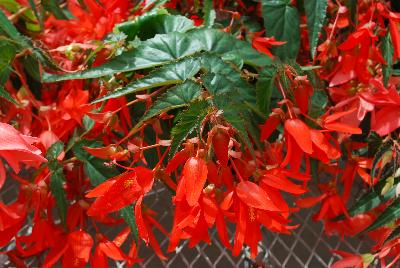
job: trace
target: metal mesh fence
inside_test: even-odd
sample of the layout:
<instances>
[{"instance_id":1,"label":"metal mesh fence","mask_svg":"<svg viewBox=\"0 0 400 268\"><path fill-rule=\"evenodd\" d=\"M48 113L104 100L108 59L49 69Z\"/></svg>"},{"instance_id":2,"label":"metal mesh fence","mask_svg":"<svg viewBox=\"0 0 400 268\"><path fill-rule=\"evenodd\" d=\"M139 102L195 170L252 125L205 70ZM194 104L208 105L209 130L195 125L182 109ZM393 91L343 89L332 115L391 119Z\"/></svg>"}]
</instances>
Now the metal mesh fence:
<instances>
[{"instance_id":1,"label":"metal mesh fence","mask_svg":"<svg viewBox=\"0 0 400 268\"><path fill-rule=\"evenodd\" d=\"M141 247L139 255L144 261L137 267L167 267L171 268L188 267L200 268L215 267L241 267L245 268L256 267L312 267L328 267L336 260L331 250L336 249L357 253L365 253L368 249L366 242L355 238L344 240L337 237L327 237L323 232L322 223L312 221L313 210L307 209L293 214L293 223L301 223L301 226L290 235L280 235L265 231L263 240L259 247L260 255L254 260L249 259L250 253L246 247L240 256L234 257L220 242L215 229L210 232L212 244L201 244L190 249L186 242L182 243L173 254L168 254L169 259L165 262L160 260L154 253L151 248ZM171 196L170 192L157 183L155 189L145 197L145 204L158 213L156 219L169 231L172 224L172 217ZM16 185L8 184L0 191L0 200L7 203L14 199L16 195ZM165 253L168 245L168 238L156 230L155 235ZM4 255L0 255L0 267L13 267ZM111 237L117 233L120 228L104 228ZM110 262L108 267L124 267L124 262ZM29 262L29 267L40 267L36 259ZM229 225L227 230L233 238L234 227ZM30 232L28 227L21 231L25 234Z\"/></svg>"}]
</instances>

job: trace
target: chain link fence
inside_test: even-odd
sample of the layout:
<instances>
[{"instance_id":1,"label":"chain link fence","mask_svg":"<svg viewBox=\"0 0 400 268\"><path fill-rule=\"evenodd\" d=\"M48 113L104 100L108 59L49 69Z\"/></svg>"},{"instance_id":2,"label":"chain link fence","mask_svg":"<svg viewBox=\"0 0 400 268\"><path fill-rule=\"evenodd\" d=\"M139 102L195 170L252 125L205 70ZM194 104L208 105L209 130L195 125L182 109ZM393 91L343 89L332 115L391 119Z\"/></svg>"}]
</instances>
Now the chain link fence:
<instances>
[{"instance_id":1,"label":"chain link fence","mask_svg":"<svg viewBox=\"0 0 400 268\"><path fill-rule=\"evenodd\" d=\"M290 268L303 267L317 268L322 267L329 267L336 259L331 250L336 249L357 253L367 252L368 247L366 242L356 238L344 240L336 236L328 237L324 234L322 223L311 220L314 212L311 208L293 214L293 222L301 224L299 228L293 231L292 235L277 234L265 231L263 240L259 247L259 254L255 261L249 258L250 252L245 248L240 256L234 257L220 242L215 229L210 232L212 245L201 244L189 249L186 242L183 242L173 254L168 254L169 260L161 261L154 253L151 248L140 247L139 257L143 259L143 263L137 265L137 267L151 268L164 267L172 268L189 267L199 268L218 267L241 267L245 268L256 267L262 268L279 267L286 267ZM156 219L168 230L171 230L172 218L171 193L161 185L157 183L155 189L145 197L145 204L158 213ZM17 186L9 182L13 180L8 179L8 183L3 188L0 193L0 200L6 203L11 202L16 197ZM156 229L155 235L165 253L168 245L168 238ZM105 227L104 230L111 238L121 229L118 227ZM0 267L13 267L5 255L0 255ZM29 267L40 267L38 258L27 261ZM110 262L108 267L125 267L124 262ZM231 238L234 233L234 226L229 224L228 229ZM21 231L24 235L31 231L28 226ZM12 243L9 248L13 247Z\"/></svg>"}]
</instances>

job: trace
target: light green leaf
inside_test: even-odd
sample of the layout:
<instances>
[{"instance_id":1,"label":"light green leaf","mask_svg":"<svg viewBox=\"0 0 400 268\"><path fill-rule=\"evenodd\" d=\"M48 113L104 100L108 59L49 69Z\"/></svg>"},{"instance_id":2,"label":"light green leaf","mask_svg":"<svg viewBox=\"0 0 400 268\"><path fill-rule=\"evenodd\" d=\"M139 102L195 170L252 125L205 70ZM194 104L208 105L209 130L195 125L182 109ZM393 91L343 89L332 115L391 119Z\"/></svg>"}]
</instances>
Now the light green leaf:
<instances>
[{"instance_id":1,"label":"light green leaf","mask_svg":"<svg viewBox=\"0 0 400 268\"><path fill-rule=\"evenodd\" d=\"M286 45L278 46L272 49L273 53L278 56L283 60L288 59L296 59L300 48L300 28L299 15L297 9L290 5L289 1L283 0L262 0L262 13L264 20L264 25L266 29L266 35L271 37L274 36L277 40L286 42Z\"/></svg>"},{"instance_id":2,"label":"light green leaf","mask_svg":"<svg viewBox=\"0 0 400 268\"><path fill-rule=\"evenodd\" d=\"M203 25L208 28L211 28L214 24L214 22L216 18L216 13L214 9L213 8L213 1L211 0L204 0L203 5L204 5L203 9L204 15L204 20Z\"/></svg>"},{"instance_id":3,"label":"light green leaf","mask_svg":"<svg viewBox=\"0 0 400 268\"><path fill-rule=\"evenodd\" d=\"M315 58L316 48L318 44L319 36L321 30L326 17L326 13L328 2L327 0L305 0L304 3L305 12L307 17L308 36L309 36L310 44L311 58Z\"/></svg>"}]
</instances>

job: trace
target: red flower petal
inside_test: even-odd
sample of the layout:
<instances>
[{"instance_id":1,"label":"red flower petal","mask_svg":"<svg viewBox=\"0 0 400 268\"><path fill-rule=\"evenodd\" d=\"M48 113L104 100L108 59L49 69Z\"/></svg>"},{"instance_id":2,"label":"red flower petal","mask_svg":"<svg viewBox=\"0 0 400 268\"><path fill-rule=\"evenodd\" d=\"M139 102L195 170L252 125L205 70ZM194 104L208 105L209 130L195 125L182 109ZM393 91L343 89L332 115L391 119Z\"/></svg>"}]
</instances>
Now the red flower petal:
<instances>
[{"instance_id":1,"label":"red flower petal","mask_svg":"<svg viewBox=\"0 0 400 268\"><path fill-rule=\"evenodd\" d=\"M207 166L206 162L202 159L197 157L190 157L186 162L182 172L185 186L186 199L189 205L193 206L197 203L204 186L205 182L207 178Z\"/></svg>"},{"instance_id":2,"label":"red flower petal","mask_svg":"<svg viewBox=\"0 0 400 268\"><path fill-rule=\"evenodd\" d=\"M310 154L313 152L312 145L310 130L308 126L305 123L298 119L287 119L285 123L285 130L289 132L290 136L291 135L302 150L307 153Z\"/></svg>"},{"instance_id":3,"label":"red flower petal","mask_svg":"<svg viewBox=\"0 0 400 268\"><path fill-rule=\"evenodd\" d=\"M75 257L81 259L85 260L87 262L89 259L91 249L93 245L93 240L91 236L87 233L83 231L76 231L71 233L70 233L68 237L68 244L72 250L74 254Z\"/></svg>"},{"instance_id":4,"label":"red flower petal","mask_svg":"<svg viewBox=\"0 0 400 268\"><path fill-rule=\"evenodd\" d=\"M273 211L281 211L271 200L266 192L260 187L256 184L252 182L248 181L241 181L236 187L236 192L241 201L247 205L256 208L264 210Z\"/></svg>"},{"instance_id":5,"label":"red flower petal","mask_svg":"<svg viewBox=\"0 0 400 268\"><path fill-rule=\"evenodd\" d=\"M213 136L212 141L214 151L219 161L222 166L227 166L228 162L228 149L230 138L228 134L222 131L217 131L217 133Z\"/></svg>"},{"instance_id":6,"label":"red flower petal","mask_svg":"<svg viewBox=\"0 0 400 268\"><path fill-rule=\"evenodd\" d=\"M269 186L289 193L298 194L302 194L306 192L308 190L292 182L286 178L285 177L271 174L264 174L262 182Z\"/></svg>"}]
</instances>

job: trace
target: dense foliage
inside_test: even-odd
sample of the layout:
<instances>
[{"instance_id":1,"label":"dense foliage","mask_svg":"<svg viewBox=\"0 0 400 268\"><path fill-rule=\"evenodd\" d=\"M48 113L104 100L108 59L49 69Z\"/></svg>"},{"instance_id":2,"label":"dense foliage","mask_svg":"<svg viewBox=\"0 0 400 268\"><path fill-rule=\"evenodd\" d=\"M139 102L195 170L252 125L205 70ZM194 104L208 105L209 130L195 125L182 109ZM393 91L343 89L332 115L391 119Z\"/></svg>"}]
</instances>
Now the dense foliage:
<instances>
[{"instance_id":1,"label":"dense foliage","mask_svg":"<svg viewBox=\"0 0 400 268\"><path fill-rule=\"evenodd\" d=\"M25 261L32 256L40 258L44 267L50 267L61 261L64 267L107 267L109 259L123 261L129 266L141 261L138 247L150 246L162 261L168 257L160 247L153 230L157 229L169 238L168 252L173 252L182 240L189 240L188 246L192 247L202 242L210 243L209 232L215 227L223 245L235 256L247 245L253 258L257 257L262 227L272 232L289 234L304 223L293 221L291 215L302 209L319 206L313 220L323 222L326 234L371 239L375 242L370 251L357 254L333 251L342 257L333 267L366 267L374 262L388 268L400 264L400 185L399 144L400 106L398 61L400 57L400 7L397 1L373 0L236 0L171 1L85 0L9 0L0 2L0 186L14 181L19 186L17 199L11 203L0 202L0 249L16 267L26 267ZM158 223L156 213L146 206L146 195L158 184L172 192L173 226L170 231ZM124 226L116 238L104 235L104 225L107 229ZM232 238L227 231L228 222L236 227ZM19 232L26 224L33 228L28 234ZM128 252L121 248L129 242Z\"/></svg>"}]
</instances>

